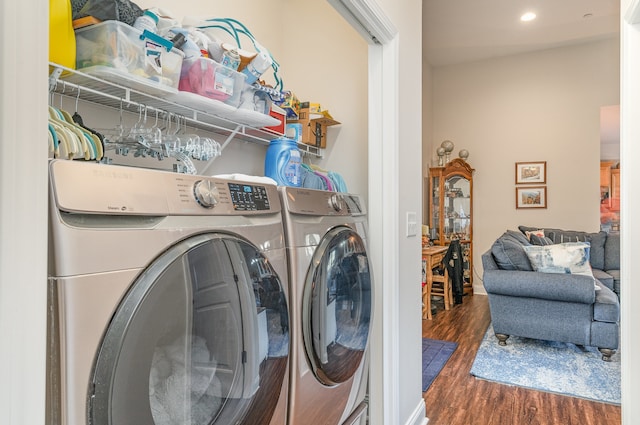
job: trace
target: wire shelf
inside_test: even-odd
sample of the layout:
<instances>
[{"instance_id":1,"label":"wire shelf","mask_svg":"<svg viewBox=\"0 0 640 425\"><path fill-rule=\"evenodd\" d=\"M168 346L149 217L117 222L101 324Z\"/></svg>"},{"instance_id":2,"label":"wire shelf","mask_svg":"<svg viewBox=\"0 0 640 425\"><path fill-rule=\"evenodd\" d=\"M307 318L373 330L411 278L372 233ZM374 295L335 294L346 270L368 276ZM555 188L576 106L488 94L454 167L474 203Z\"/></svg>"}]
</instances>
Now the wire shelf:
<instances>
[{"instance_id":1,"label":"wire shelf","mask_svg":"<svg viewBox=\"0 0 640 425\"><path fill-rule=\"evenodd\" d=\"M157 111L176 115L181 117L189 126L220 135L227 139L222 143L222 150L233 140L239 140L266 145L272 140L279 136L264 130L236 122L230 119L221 117L214 114L178 103L165 98L128 87L50 62L49 92L120 110L123 106L140 108L144 108L152 112ZM302 153L323 158L323 149L308 145L299 143L298 147Z\"/></svg>"}]
</instances>

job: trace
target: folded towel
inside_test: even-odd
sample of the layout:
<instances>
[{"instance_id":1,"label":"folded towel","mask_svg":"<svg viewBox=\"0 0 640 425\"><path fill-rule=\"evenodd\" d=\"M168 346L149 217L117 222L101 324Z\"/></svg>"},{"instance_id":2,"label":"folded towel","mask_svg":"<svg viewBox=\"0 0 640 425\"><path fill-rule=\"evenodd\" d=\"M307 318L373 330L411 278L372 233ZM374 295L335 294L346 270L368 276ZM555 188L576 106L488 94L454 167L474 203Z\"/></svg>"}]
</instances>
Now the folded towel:
<instances>
[{"instance_id":1,"label":"folded towel","mask_svg":"<svg viewBox=\"0 0 640 425\"><path fill-rule=\"evenodd\" d=\"M249 182L260 183L264 184L277 185L277 182L273 179L269 177L263 176L255 176L238 173L234 173L232 174L225 174L215 175L212 177L225 179L230 180L237 180Z\"/></svg>"}]
</instances>

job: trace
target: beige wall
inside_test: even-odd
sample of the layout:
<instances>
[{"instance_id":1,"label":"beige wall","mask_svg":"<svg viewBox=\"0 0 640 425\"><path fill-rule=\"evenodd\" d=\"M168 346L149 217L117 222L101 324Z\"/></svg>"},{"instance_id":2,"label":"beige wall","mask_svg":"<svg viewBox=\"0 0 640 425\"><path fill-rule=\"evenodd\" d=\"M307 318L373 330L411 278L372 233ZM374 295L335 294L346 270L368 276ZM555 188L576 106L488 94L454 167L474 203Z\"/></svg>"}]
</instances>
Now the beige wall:
<instances>
[{"instance_id":1,"label":"beige wall","mask_svg":"<svg viewBox=\"0 0 640 425\"><path fill-rule=\"evenodd\" d=\"M350 190L366 196L368 192L367 139L368 90L367 43L326 1L301 0L284 0L279 24L272 23L271 32L276 28L283 28L284 41L281 67L286 73L285 84L303 100L316 101L331 112L332 116L343 124L329 128L325 159L317 162L321 166L341 172L349 185Z\"/></svg>"},{"instance_id":2,"label":"beige wall","mask_svg":"<svg viewBox=\"0 0 640 425\"><path fill-rule=\"evenodd\" d=\"M619 103L619 42L616 38L593 43L434 69L433 74L433 143L431 147L431 158L440 141L450 138L455 144L454 154L464 147L470 151L469 162L475 170L474 181L474 266L477 277L482 275L480 255L489 248L495 239L507 229L517 229L518 225L555 227L593 231L599 230L599 213L600 107ZM547 161L547 209L515 209L515 161ZM476 290L482 290L480 279L475 279Z\"/></svg>"}]
</instances>

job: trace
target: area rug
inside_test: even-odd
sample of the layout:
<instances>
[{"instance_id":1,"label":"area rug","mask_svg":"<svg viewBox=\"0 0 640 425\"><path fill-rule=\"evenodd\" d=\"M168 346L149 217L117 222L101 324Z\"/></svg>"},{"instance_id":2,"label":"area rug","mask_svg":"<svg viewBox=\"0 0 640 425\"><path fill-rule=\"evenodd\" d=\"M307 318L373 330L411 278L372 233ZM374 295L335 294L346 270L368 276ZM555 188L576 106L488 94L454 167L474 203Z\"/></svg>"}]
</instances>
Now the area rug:
<instances>
[{"instance_id":1,"label":"area rug","mask_svg":"<svg viewBox=\"0 0 640 425\"><path fill-rule=\"evenodd\" d=\"M621 381L620 356L619 351L614 355L611 362L602 361L600 352L594 347L585 347L567 343L538 340L511 336L507 341L507 346L500 346L490 325L480 345L470 373L481 379L538 390L614 404L621 404Z\"/></svg>"},{"instance_id":2,"label":"area rug","mask_svg":"<svg viewBox=\"0 0 640 425\"><path fill-rule=\"evenodd\" d=\"M457 343L453 342L423 338L422 343L422 391L425 392L431 385L457 347Z\"/></svg>"}]
</instances>

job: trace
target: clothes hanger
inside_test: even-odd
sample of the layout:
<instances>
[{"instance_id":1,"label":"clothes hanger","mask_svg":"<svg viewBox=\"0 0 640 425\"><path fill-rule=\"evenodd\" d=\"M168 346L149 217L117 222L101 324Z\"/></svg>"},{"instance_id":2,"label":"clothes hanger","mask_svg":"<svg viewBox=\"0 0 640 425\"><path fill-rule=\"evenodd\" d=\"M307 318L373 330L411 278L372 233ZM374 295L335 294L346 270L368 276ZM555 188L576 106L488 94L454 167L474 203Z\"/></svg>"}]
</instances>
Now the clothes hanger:
<instances>
[{"instance_id":1,"label":"clothes hanger","mask_svg":"<svg viewBox=\"0 0 640 425\"><path fill-rule=\"evenodd\" d=\"M58 149L53 152L57 154L56 157L61 158L71 159L75 156L75 152L76 146L73 140L73 135L69 134L67 130L60 124L54 119L49 118L49 124L55 134L58 141Z\"/></svg>"},{"instance_id":2,"label":"clothes hanger","mask_svg":"<svg viewBox=\"0 0 640 425\"><path fill-rule=\"evenodd\" d=\"M75 104L75 112L71 118L74 123L87 131L92 139L95 150L95 154L94 159L99 160L103 159L104 151L104 136L98 132L92 129L85 126L82 118L78 112L78 103L80 95L80 89L78 86L77 90L77 94Z\"/></svg>"},{"instance_id":3,"label":"clothes hanger","mask_svg":"<svg viewBox=\"0 0 640 425\"><path fill-rule=\"evenodd\" d=\"M62 116L55 107L51 106L54 101L53 95L51 96L49 110L49 122L52 126L62 146L61 152L59 149L59 154L66 158L75 156L78 144L76 140L76 136L68 131L62 123ZM67 85L63 82L63 88L62 93L64 93Z\"/></svg>"},{"instance_id":4,"label":"clothes hanger","mask_svg":"<svg viewBox=\"0 0 640 425\"><path fill-rule=\"evenodd\" d=\"M55 130L52 125L48 122L48 142L49 152L54 156L52 157L57 157L59 154L59 140L57 137Z\"/></svg>"},{"instance_id":5,"label":"clothes hanger","mask_svg":"<svg viewBox=\"0 0 640 425\"><path fill-rule=\"evenodd\" d=\"M81 141L82 151L85 160L95 159L97 150L95 143L92 137L88 134L86 130L76 124L73 120L71 115L64 109L60 109L59 111L62 115L65 122L74 133L78 135L79 140Z\"/></svg>"},{"instance_id":6,"label":"clothes hanger","mask_svg":"<svg viewBox=\"0 0 640 425\"><path fill-rule=\"evenodd\" d=\"M310 166L314 171L318 171L324 173L328 173L329 171L315 164L310 164Z\"/></svg>"},{"instance_id":7,"label":"clothes hanger","mask_svg":"<svg viewBox=\"0 0 640 425\"><path fill-rule=\"evenodd\" d=\"M62 97L66 89L66 83L63 81L63 88L60 97L60 109L49 105L49 110L50 120L58 136L67 142L65 146L67 159L85 158L86 160L95 158L95 151L94 142L88 134L74 123L70 115L62 109Z\"/></svg>"},{"instance_id":8,"label":"clothes hanger","mask_svg":"<svg viewBox=\"0 0 640 425\"><path fill-rule=\"evenodd\" d=\"M90 153L91 149L89 146L90 142L83 131L79 129L76 125L69 121L71 118L69 114L61 109L54 109L60 119L59 122L65 129L75 136L74 139L76 146L74 150L74 158L83 158L87 160L90 159Z\"/></svg>"},{"instance_id":9,"label":"clothes hanger","mask_svg":"<svg viewBox=\"0 0 640 425\"><path fill-rule=\"evenodd\" d=\"M53 128L60 142L60 151L59 156L68 159L73 159L81 149L81 143L78 139L77 135L69 130L63 120L61 119L59 114L54 107L49 106L49 123Z\"/></svg>"}]
</instances>

